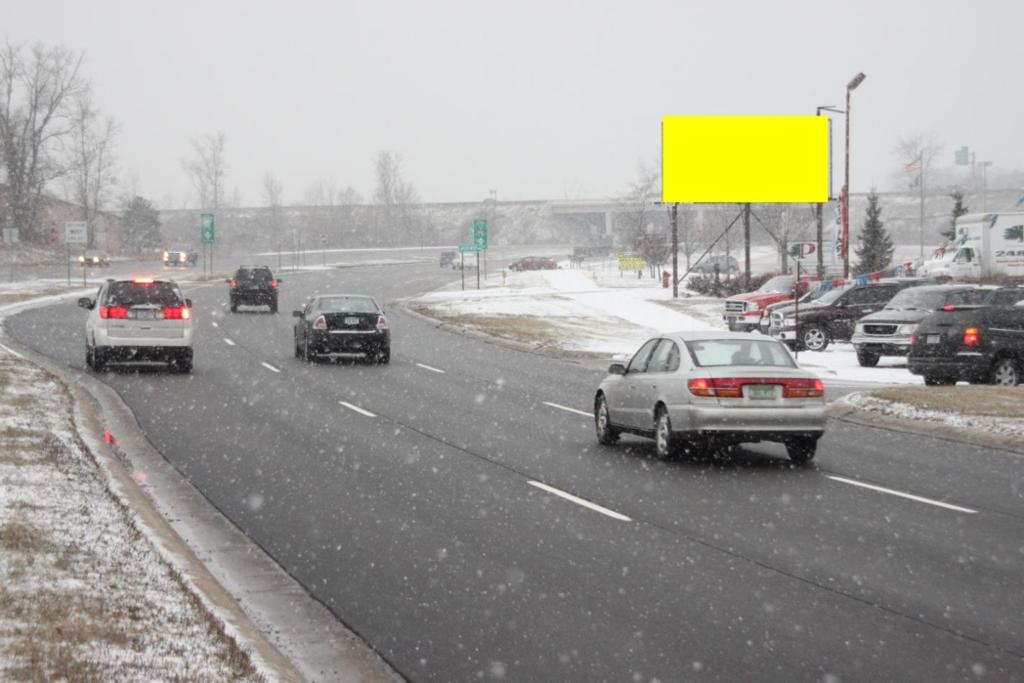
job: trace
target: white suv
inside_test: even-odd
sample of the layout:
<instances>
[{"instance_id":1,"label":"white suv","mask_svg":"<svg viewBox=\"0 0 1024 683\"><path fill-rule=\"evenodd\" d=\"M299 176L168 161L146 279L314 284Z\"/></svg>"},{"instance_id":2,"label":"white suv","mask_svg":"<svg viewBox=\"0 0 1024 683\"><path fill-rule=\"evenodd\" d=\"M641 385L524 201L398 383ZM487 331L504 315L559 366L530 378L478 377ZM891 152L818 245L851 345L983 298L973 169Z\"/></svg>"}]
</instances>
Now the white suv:
<instances>
[{"instance_id":1,"label":"white suv","mask_svg":"<svg viewBox=\"0 0 1024 683\"><path fill-rule=\"evenodd\" d=\"M100 287L95 300L85 297L78 300L78 305L90 310L86 323L85 340L87 365L96 371L103 371L109 363L148 361L166 362L170 367L185 373L191 372L193 365L193 331L192 302L184 297L177 283L173 281L149 278L137 278L130 280L108 280Z\"/></svg>"}]
</instances>

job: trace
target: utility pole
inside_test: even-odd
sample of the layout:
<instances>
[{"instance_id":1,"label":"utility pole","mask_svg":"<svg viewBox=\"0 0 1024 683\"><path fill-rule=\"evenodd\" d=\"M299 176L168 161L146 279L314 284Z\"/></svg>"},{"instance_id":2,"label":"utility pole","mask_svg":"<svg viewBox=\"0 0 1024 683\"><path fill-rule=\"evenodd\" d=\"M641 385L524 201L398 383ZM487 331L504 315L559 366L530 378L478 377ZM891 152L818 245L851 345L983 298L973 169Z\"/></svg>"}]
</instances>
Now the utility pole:
<instances>
[{"instance_id":1,"label":"utility pole","mask_svg":"<svg viewBox=\"0 0 1024 683\"><path fill-rule=\"evenodd\" d=\"M824 269L822 243L823 243L823 204L819 203L815 205L816 225L817 261L817 276L820 280L824 278Z\"/></svg>"},{"instance_id":2,"label":"utility pole","mask_svg":"<svg viewBox=\"0 0 1024 683\"><path fill-rule=\"evenodd\" d=\"M920 170L920 204L919 208L920 236L919 255L923 263L925 246L925 190L926 170L924 158L924 149L922 149L919 156Z\"/></svg>"},{"instance_id":3,"label":"utility pole","mask_svg":"<svg viewBox=\"0 0 1024 683\"><path fill-rule=\"evenodd\" d=\"M672 269L673 291L673 299L678 299L678 281L677 277L678 269L678 204L674 203L671 208L672 249Z\"/></svg>"},{"instance_id":4,"label":"utility pole","mask_svg":"<svg viewBox=\"0 0 1024 683\"><path fill-rule=\"evenodd\" d=\"M859 86L865 78L864 73L858 73L848 84L846 90L846 115L845 138L845 167L843 201L842 222L842 240L843 274L844 279L849 279L849 206L850 184L850 118L851 92Z\"/></svg>"},{"instance_id":5,"label":"utility pole","mask_svg":"<svg viewBox=\"0 0 1024 683\"><path fill-rule=\"evenodd\" d=\"M751 281L750 246L750 220L751 208L749 202L743 207L744 227L744 239L745 261L745 287L746 291L750 291Z\"/></svg>"}]
</instances>

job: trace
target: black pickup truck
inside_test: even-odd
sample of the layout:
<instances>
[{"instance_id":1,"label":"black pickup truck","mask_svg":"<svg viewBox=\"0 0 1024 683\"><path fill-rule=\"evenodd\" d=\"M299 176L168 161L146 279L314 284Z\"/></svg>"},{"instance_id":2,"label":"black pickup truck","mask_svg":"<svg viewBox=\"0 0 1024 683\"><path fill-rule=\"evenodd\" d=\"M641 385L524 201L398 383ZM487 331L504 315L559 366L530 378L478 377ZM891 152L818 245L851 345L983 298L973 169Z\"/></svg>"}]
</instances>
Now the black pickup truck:
<instances>
[{"instance_id":1,"label":"black pickup truck","mask_svg":"<svg viewBox=\"0 0 1024 683\"><path fill-rule=\"evenodd\" d=\"M911 373L923 376L926 385L949 385L961 381L979 384L1019 385L1024 371L1024 286L995 288L980 306L947 306L922 320L914 335L908 358L908 367Z\"/></svg>"}]
</instances>

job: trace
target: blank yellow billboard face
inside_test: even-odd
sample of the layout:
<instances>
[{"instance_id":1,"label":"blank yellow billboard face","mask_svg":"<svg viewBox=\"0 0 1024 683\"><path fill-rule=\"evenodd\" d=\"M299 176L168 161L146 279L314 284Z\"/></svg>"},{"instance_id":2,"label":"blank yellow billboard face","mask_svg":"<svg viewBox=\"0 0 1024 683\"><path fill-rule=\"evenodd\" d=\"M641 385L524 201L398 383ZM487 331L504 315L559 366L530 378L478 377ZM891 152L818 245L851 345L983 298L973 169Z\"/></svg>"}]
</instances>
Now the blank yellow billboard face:
<instances>
[{"instance_id":1,"label":"blank yellow billboard face","mask_svg":"<svg viewBox=\"0 0 1024 683\"><path fill-rule=\"evenodd\" d=\"M666 116L662 120L663 202L698 203L821 203L829 201L829 139L828 118L819 116Z\"/></svg>"}]
</instances>

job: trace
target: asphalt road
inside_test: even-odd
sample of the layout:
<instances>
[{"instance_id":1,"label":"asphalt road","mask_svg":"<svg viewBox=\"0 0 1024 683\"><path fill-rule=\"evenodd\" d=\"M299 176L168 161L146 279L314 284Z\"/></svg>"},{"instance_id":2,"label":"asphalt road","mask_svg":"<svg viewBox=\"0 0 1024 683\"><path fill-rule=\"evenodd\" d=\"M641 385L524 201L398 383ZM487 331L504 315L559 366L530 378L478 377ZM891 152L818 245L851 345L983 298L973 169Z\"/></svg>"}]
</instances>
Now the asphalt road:
<instances>
[{"instance_id":1,"label":"asphalt road","mask_svg":"<svg viewBox=\"0 0 1024 683\"><path fill-rule=\"evenodd\" d=\"M589 411L600 368L522 353L436 329L389 307L394 350L390 366L304 363L293 355L290 310L314 292L365 292L388 301L439 285L453 276L428 264L287 274L279 314L228 311L225 284L190 287L199 331L194 375L117 371L104 376L133 409L154 445L220 509L411 681L503 680L644 681L704 680L853 681L1024 680L1024 470L1020 456L936 439L832 422L811 468L793 468L777 445L744 447L723 463L655 460L651 443L627 437L616 447L597 446ZM67 304L19 313L5 324L13 339L84 372L83 311ZM850 389L830 384L830 397Z\"/></svg>"}]
</instances>

